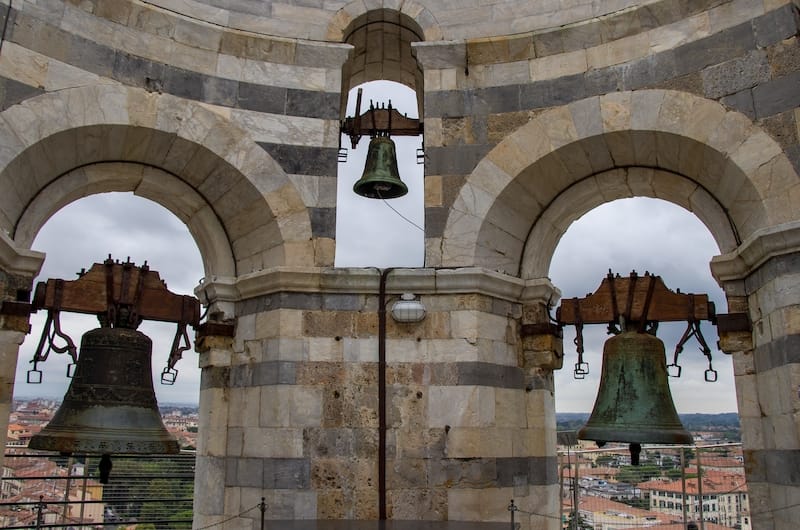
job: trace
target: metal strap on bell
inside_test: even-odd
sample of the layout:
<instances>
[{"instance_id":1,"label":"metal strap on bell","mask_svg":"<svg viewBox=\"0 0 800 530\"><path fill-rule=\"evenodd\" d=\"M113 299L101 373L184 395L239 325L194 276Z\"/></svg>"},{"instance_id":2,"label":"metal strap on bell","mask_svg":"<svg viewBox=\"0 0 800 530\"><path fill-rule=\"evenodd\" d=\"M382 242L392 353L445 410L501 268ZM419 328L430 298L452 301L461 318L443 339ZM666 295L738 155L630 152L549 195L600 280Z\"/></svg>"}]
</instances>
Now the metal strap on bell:
<instances>
[{"instance_id":1,"label":"metal strap on bell","mask_svg":"<svg viewBox=\"0 0 800 530\"><path fill-rule=\"evenodd\" d=\"M670 444L690 444L693 440L692 436L682 425L674 405L668 383L664 346L662 341L651 334L628 330L608 339L604 346L601 376L597 397L589 420L578 432L578 439L595 440L600 444L607 442Z\"/></svg>"},{"instance_id":2,"label":"metal strap on bell","mask_svg":"<svg viewBox=\"0 0 800 530\"><path fill-rule=\"evenodd\" d=\"M363 197L375 199L391 199L401 197L407 194L408 189L399 176L395 145L391 138L384 136L375 136L370 141L363 174L353 187L354 192Z\"/></svg>"},{"instance_id":3,"label":"metal strap on bell","mask_svg":"<svg viewBox=\"0 0 800 530\"><path fill-rule=\"evenodd\" d=\"M163 424L158 408L152 380L151 363L152 342L147 336L137 330L120 327L102 327L86 332L82 337L80 353L74 375L63 401L53 418L39 434L33 436L28 444L30 448L68 453L131 454L177 454L180 446Z\"/></svg>"}]
</instances>

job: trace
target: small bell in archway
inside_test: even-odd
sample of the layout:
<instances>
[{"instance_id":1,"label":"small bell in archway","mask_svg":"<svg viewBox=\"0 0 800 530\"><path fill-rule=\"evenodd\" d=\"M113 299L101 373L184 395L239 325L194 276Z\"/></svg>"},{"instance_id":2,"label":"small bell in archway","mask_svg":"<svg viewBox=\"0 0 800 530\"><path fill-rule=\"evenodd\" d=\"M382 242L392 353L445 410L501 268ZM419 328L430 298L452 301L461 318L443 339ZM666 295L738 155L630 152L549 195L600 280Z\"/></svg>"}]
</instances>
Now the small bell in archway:
<instances>
[{"instance_id":1,"label":"small bell in archway","mask_svg":"<svg viewBox=\"0 0 800 530\"><path fill-rule=\"evenodd\" d=\"M638 458L642 443L668 444L690 444L693 440L691 435L682 425L674 405L669 387L663 342L654 335L627 330L607 340L604 346L601 376L597 397L589 420L578 432L578 439L593 440L601 445L607 442L626 442L630 444L632 464L638 466Z\"/></svg>"},{"instance_id":2,"label":"small bell in archway","mask_svg":"<svg viewBox=\"0 0 800 530\"><path fill-rule=\"evenodd\" d=\"M401 197L408 193L408 189L399 176L395 145L391 138L384 136L375 136L370 140L364 171L361 178L354 184L353 191L363 197L377 199L391 199Z\"/></svg>"}]
</instances>

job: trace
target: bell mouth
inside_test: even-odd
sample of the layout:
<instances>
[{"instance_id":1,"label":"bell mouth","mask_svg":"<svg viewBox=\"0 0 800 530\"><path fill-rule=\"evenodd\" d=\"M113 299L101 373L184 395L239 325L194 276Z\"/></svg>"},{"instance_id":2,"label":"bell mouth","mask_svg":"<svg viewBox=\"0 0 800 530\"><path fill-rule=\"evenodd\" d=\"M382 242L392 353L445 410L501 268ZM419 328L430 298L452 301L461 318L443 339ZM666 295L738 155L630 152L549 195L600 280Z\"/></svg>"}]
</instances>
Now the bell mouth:
<instances>
[{"instance_id":1,"label":"bell mouth","mask_svg":"<svg viewBox=\"0 0 800 530\"><path fill-rule=\"evenodd\" d=\"M408 193L408 188L400 178L398 169L395 145L391 138L384 136L375 136L370 141L364 169L361 177L353 186L354 193L363 197L373 199L392 199L404 196Z\"/></svg>"},{"instance_id":2,"label":"bell mouth","mask_svg":"<svg viewBox=\"0 0 800 530\"><path fill-rule=\"evenodd\" d=\"M609 339L604 344L600 383L592 412L588 421L576 434L579 439L596 441L600 444L607 442L638 444L648 443L681 445L694 443L692 435L683 427L673 402L668 382L665 351L663 342L653 335L627 330Z\"/></svg>"},{"instance_id":3,"label":"bell mouth","mask_svg":"<svg viewBox=\"0 0 800 530\"><path fill-rule=\"evenodd\" d=\"M152 380L151 361L152 341L140 331L124 328L101 327L87 332L82 336L80 352L74 374L61 405L47 425L29 441L28 448L64 453L177 454L180 450L178 442L164 426L157 404Z\"/></svg>"}]
</instances>

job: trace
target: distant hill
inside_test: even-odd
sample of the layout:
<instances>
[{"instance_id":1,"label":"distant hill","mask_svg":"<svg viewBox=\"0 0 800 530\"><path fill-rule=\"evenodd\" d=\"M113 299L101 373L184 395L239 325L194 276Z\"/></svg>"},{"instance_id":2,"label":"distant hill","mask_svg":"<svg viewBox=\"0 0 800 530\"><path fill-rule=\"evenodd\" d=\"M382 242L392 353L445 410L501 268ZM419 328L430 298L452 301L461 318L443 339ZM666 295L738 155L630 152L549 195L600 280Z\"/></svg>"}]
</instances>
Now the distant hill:
<instances>
[{"instance_id":1,"label":"distant hill","mask_svg":"<svg viewBox=\"0 0 800 530\"><path fill-rule=\"evenodd\" d=\"M709 430L737 430L741 427L738 413L724 413L712 414L694 413L692 414L679 414L682 423L687 430L692 431L703 430L709 427L717 427Z\"/></svg>"},{"instance_id":2,"label":"distant hill","mask_svg":"<svg viewBox=\"0 0 800 530\"><path fill-rule=\"evenodd\" d=\"M738 413L731 412L729 413L721 413L711 414L701 413L679 414L683 426L689 431L717 430L722 431L738 431L740 427L740 423ZM557 430L577 430L585 424L591 414L588 413L556 413Z\"/></svg>"}]
</instances>

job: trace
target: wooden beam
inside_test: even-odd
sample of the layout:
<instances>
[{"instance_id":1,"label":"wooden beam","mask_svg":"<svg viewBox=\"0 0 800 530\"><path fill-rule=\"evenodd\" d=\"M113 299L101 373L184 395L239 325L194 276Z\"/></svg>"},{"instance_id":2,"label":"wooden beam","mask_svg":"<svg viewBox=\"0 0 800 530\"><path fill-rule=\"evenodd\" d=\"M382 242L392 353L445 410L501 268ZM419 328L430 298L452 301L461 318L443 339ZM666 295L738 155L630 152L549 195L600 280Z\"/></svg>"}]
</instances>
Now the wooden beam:
<instances>
[{"instance_id":1,"label":"wooden beam","mask_svg":"<svg viewBox=\"0 0 800 530\"><path fill-rule=\"evenodd\" d=\"M672 291L666 287L661 277L647 273L643 276L639 276L634 272L628 277L614 276L610 273L602 282L596 291L582 298L563 299L557 311L556 317L560 325L618 323L620 315L628 322L655 321L659 322L701 320L715 321L715 311L713 303L709 301L707 294L686 294Z\"/></svg>"},{"instance_id":2,"label":"wooden beam","mask_svg":"<svg viewBox=\"0 0 800 530\"><path fill-rule=\"evenodd\" d=\"M68 281L57 279L50 279L37 285L32 305L34 311L42 309L101 315L107 313L112 306L124 306L133 309L141 319L191 324L195 328L200 322L200 303L195 297L171 293L157 271L150 270L147 266L137 267L132 263L113 262L110 259L103 263L95 263L87 272L82 272L77 280ZM112 292L107 292L110 284Z\"/></svg>"}]
</instances>

